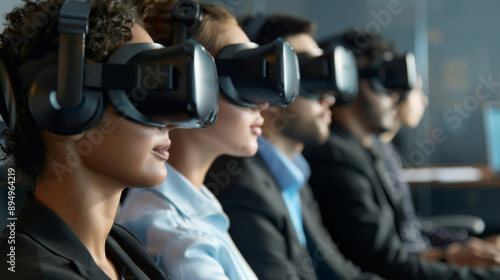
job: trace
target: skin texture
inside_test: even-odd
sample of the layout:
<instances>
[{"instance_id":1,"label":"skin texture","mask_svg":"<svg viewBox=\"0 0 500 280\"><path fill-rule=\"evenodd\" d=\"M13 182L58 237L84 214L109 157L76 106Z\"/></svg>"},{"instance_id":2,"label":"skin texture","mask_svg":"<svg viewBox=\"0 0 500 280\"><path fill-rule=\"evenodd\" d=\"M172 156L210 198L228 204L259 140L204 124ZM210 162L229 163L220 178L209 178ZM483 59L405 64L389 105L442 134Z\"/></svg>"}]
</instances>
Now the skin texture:
<instances>
[{"instance_id":1,"label":"skin texture","mask_svg":"<svg viewBox=\"0 0 500 280\"><path fill-rule=\"evenodd\" d=\"M401 124L410 128L416 128L420 122L422 118L429 101L422 88L422 80L423 79L419 78L416 85L414 89L412 89L406 99L400 102L396 122L400 122Z\"/></svg>"},{"instance_id":2,"label":"skin texture","mask_svg":"<svg viewBox=\"0 0 500 280\"><path fill-rule=\"evenodd\" d=\"M399 97L397 93L393 93L390 95L378 93L372 89L366 80L361 80L360 85L360 90L358 99L361 118L363 124L367 130L375 132L375 133L387 131L393 127L395 123L395 117L398 112L397 102L399 101Z\"/></svg>"},{"instance_id":3,"label":"skin texture","mask_svg":"<svg viewBox=\"0 0 500 280\"><path fill-rule=\"evenodd\" d=\"M243 157L254 155L258 150L257 138L262 133L261 128L263 124L264 120L261 115L261 111L266 109L270 104L265 103L253 108L247 108L231 104L220 94L219 109L219 113L217 121L213 126L200 130L178 130L172 133L172 139L174 143L171 150L171 159L169 162L173 167L185 176L196 186L200 189L210 166L217 157L224 154ZM220 34L219 40L221 45L216 49L219 50L226 46L231 44L246 43L250 41L246 35L238 25L225 23L215 23L213 27L218 28L217 34Z\"/></svg>"},{"instance_id":4,"label":"skin texture","mask_svg":"<svg viewBox=\"0 0 500 280\"><path fill-rule=\"evenodd\" d=\"M360 141L364 147L369 148L373 145L373 136L378 133L386 132L392 129L396 124L396 118L399 108L398 106L399 96L395 91L391 94L377 93L371 88L367 80L363 79L360 82L360 89L357 99L351 104L336 107L332 112L333 119L344 127Z\"/></svg>"},{"instance_id":5,"label":"skin texture","mask_svg":"<svg viewBox=\"0 0 500 280\"><path fill-rule=\"evenodd\" d=\"M121 118L107 107L104 115L99 124L92 129L79 135L69 136L56 135L46 131L42 131L42 136L47 145L47 166L36 186L35 198L53 211L68 224L89 251L97 265L112 279L118 279L118 275L113 264L106 255L105 248L105 240L110 231L112 226L122 190L126 187L146 187L160 183L166 178L166 169L164 165L164 160L155 155L154 149L169 143L169 128L156 128L143 126ZM142 26L135 25L133 39L125 44L145 42L153 42Z\"/></svg>"},{"instance_id":6,"label":"skin texture","mask_svg":"<svg viewBox=\"0 0 500 280\"><path fill-rule=\"evenodd\" d=\"M329 126L331 122L331 113L330 108L334 103L333 93L330 98L318 101L299 96L294 103L285 108L270 108L263 113L265 119L264 130L264 135L279 149L289 156L293 156L297 152L301 152L303 148L304 144L319 144L323 143L328 139L329 133ZM318 49L318 45L314 40L311 35L304 33L286 36L285 39L297 53L308 52Z\"/></svg>"}]
</instances>

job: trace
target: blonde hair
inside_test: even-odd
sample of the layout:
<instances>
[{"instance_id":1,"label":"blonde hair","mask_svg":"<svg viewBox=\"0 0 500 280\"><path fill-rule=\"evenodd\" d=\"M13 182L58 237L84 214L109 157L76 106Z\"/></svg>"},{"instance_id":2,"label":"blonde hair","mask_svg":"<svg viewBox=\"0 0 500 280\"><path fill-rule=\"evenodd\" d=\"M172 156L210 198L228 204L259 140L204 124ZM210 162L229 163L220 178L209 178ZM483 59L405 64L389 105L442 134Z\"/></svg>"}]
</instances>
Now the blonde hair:
<instances>
[{"instance_id":1,"label":"blonde hair","mask_svg":"<svg viewBox=\"0 0 500 280\"><path fill-rule=\"evenodd\" d=\"M239 25L234 17L228 10L221 6L204 3L199 3L203 13L203 19L198 32L191 37L201 44L213 55L217 54L220 49L225 46L222 43L227 41L227 37L231 35L226 32L220 32L218 24L230 24ZM171 38L172 34L172 11L173 7L179 0L145 0L139 8L143 11L148 29L153 40L157 41L158 39Z\"/></svg>"}]
</instances>

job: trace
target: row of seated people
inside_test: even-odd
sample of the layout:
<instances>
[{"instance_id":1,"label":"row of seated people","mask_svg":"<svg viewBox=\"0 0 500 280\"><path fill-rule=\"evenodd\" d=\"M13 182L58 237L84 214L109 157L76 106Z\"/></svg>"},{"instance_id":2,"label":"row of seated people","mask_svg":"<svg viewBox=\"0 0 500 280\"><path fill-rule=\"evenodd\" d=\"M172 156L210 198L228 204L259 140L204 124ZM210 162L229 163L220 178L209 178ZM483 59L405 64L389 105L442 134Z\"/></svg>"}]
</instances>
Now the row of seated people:
<instances>
[{"instance_id":1,"label":"row of seated people","mask_svg":"<svg viewBox=\"0 0 500 280\"><path fill-rule=\"evenodd\" d=\"M0 239L0 276L4 279L339 279L500 279L500 240L495 236L482 240L463 233L432 226L424 227L415 213L408 185L400 176L401 164L389 142L402 125L413 127L418 124L427 104L420 82L412 83L411 90L391 87L368 78L378 58L398 55L391 43L379 37L349 30L337 38L339 44L351 48L356 57L359 70L359 93L354 100L345 101L333 92L310 92L303 87L295 102L285 107L270 106L269 102L242 102L225 94L220 94L218 120L206 129L176 129L179 125L146 125L108 100L102 116L92 128L78 133L45 129L31 114L31 100L25 87L16 92L17 123L6 134L5 154L14 168L32 188L23 205L14 227L6 227ZM154 42L176 42L171 16L177 0L146 0L137 7L128 1L94 0L90 11L88 33L85 42L85 59L102 63L122 47ZM280 37L285 39L299 56L320 56L321 50L313 38L314 22L292 16L246 17L240 23L222 6L196 3L198 26L186 32L216 57L226 46L255 42L264 46ZM16 9L7 16L9 23L1 38L1 47L16 65L23 65L53 52L59 42L57 12L64 5L62 0L42 0ZM22 32L41 16L47 20L27 38ZM115 217L122 191L129 187L119 213ZM22 76L25 85L35 77ZM95 144L86 150L88 142Z\"/></svg>"}]
</instances>

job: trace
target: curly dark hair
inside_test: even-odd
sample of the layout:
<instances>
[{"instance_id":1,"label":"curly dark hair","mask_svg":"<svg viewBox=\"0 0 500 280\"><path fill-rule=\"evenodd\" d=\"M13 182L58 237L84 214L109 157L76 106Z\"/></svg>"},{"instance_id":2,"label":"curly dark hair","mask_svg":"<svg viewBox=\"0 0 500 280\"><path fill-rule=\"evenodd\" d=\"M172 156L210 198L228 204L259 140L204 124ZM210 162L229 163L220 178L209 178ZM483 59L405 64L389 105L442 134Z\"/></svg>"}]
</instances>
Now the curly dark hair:
<instances>
[{"instance_id":1,"label":"curly dark hair","mask_svg":"<svg viewBox=\"0 0 500 280\"><path fill-rule=\"evenodd\" d=\"M310 20L291 15L283 15L277 14L270 16L265 16L264 20L255 38L251 38L252 41L261 45L269 43L279 37L284 37L304 33L308 34L312 36L315 32L317 27L315 22ZM244 16L238 20L240 25L245 30L249 24L254 24L253 20L264 16Z\"/></svg>"},{"instance_id":2,"label":"curly dark hair","mask_svg":"<svg viewBox=\"0 0 500 280\"><path fill-rule=\"evenodd\" d=\"M0 37L0 47L11 61L18 69L26 62L32 59L43 57L58 47L59 42L58 23L59 12L64 0L24 0L24 6L15 8L6 16L6 27ZM98 62L104 61L118 48L125 42L131 40L133 33L133 24L144 26L143 19L138 13L134 4L127 0L86 0L92 4L89 20L88 32L85 44L85 58ZM5 144L1 146L4 153L2 160L8 160L7 165L15 168L18 176L26 186L34 187L37 179L46 168L47 149L42 137L40 127L33 118L28 107L27 96L27 89L18 89L15 93L16 105L18 113L14 130L4 130Z\"/></svg>"}]
</instances>

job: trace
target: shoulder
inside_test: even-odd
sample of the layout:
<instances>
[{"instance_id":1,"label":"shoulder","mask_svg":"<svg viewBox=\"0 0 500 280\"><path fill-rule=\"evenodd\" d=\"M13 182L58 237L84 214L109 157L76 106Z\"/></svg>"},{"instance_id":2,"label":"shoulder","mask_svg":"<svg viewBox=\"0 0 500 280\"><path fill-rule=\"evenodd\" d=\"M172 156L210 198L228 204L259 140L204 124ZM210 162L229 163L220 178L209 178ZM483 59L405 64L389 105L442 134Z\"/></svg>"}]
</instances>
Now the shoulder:
<instances>
[{"instance_id":1,"label":"shoulder","mask_svg":"<svg viewBox=\"0 0 500 280\"><path fill-rule=\"evenodd\" d=\"M54 253L41 244L24 234L17 232L15 239L15 244L9 244L5 234L0 239L0 252L3 252L0 256L0 273L1 279L83 279L74 268L71 261Z\"/></svg>"},{"instance_id":2,"label":"shoulder","mask_svg":"<svg viewBox=\"0 0 500 280\"><path fill-rule=\"evenodd\" d=\"M325 176L329 175L334 176L348 177L350 173L354 174L356 176L371 172L367 169L372 159L370 153L348 132L342 129L336 129L338 130L333 130L327 142L320 146L308 147L304 150L304 154L311 167L313 177L318 175Z\"/></svg>"},{"instance_id":3,"label":"shoulder","mask_svg":"<svg viewBox=\"0 0 500 280\"><path fill-rule=\"evenodd\" d=\"M159 193L154 191L154 188L142 189L137 189L133 188L128 190L125 197L118 214L116 220L119 223L129 220L134 220L142 218L145 215L149 213L153 213L161 209L168 208L169 204L170 204L168 200Z\"/></svg>"},{"instance_id":4,"label":"shoulder","mask_svg":"<svg viewBox=\"0 0 500 280\"><path fill-rule=\"evenodd\" d=\"M107 246L109 246L110 250L119 255L124 253L127 256L132 260L133 264L127 263L122 267L121 271L126 271L134 267L138 267L145 274L154 279L164 279L165 277L147 251L142 245L139 240L123 227L114 223L107 240ZM116 243L109 241L113 239Z\"/></svg>"},{"instance_id":5,"label":"shoulder","mask_svg":"<svg viewBox=\"0 0 500 280\"><path fill-rule=\"evenodd\" d=\"M233 225L233 219L250 215L255 216L259 215L274 216L284 212L286 208L282 198L281 192L274 178L268 169L266 164L258 154L256 156L248 158L236 158L227 156L219 158L211 168L206 178L205 184L220 202ZM232 174L228 171L227 166L229 162L240 169L233 170Z\"/></svg>"},{"instance_id":6,"label":"shoulder","mask_svg":"<svg viewBox=\"0 0 500 280\"><path fill-rule=\"evenodd\" d=\"M176 208L174 204L167 200L165 200L161 203L161 207L153 207L149 206L147 210L141 209L140 213L128 213L133 211L134 207L127 208L122 210L120 217L117 221L119 225L114 225L115 234L126 236L130 235L134 238L136 238L150 250L152 247L159 248L163 247L166 243L180 235L191 234L196 235L196 230L188 218L184 216L180 210ZM153 252L149 252L154 256Z\"/></svg>"},{"instance_id":7,"label":"shoulder","mask_svg":"<svg viewBox=\"0 0 500 280\"><path fill-rule=\"evenodd\" d=\"M367 160L367 151L363 148L359 142L346 132L339 134L332 132L327 142L321 146L309 147L305 148L304 155L311 164L322 163L335 163L345 165L358 165Z\"/></svg>"},{"instance_id":8,"label":"shoulder","mask_svg":"<svg viewBox=\"0 0 500 280\"><path fill-rule=\"evenodd\" d=\"M211 167L205 179L205 184L210 191L219 199L223 198L228 195L233 196L246 195L259 196L271 189L276 188L276 183L273 177L262 158L258 154L252 157L240 158L225 156L219 157Z\"/></svg>"}]
</instances>

